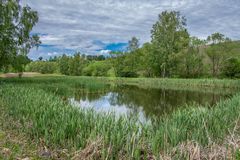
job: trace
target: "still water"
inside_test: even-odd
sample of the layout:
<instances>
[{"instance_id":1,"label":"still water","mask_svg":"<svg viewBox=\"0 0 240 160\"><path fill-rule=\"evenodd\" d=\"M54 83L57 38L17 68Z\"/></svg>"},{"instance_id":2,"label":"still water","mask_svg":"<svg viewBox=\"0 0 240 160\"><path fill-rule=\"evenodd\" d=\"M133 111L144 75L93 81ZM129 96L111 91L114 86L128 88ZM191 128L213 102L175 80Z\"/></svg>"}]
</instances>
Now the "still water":
<instances>
[{"instance_id":1,"label":"still water","mask_svg":"<svg viewBox=\"0 0 240 160\"><path fill-rule=\"evenodd\" d=\"M116 86L112 87L108 86L95 90L91 90L87 87L83 85L83 86L76 88L73 95L67 97L67 100L72 104L79 107L86 108L91 108L99 112L114 112L119 115L125 115L133 113L134 114L138 114L141 118L146 119L153 117L160 117L164 114L168 114L173 112L177 109L186 107L186 104L190 105L193 104L200 105L204 105L209 107L213 107L218 101L223 100L232 96L235 92L226 92L214 90L208 91L197 91L181 90L159 89L149 89L141 88L137 86L132 86L126 85Z\"/></svg>"}]
</instances>

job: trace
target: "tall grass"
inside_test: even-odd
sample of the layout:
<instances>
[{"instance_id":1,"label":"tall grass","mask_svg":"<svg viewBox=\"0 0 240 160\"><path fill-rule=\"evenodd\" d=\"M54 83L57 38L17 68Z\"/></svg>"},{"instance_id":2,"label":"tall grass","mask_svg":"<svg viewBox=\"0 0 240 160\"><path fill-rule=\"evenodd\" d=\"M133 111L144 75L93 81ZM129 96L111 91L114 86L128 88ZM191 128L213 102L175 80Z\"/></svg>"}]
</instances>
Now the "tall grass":
<instances>
[{"instance_id":1,"label":"tall grass","mask_svg":"<svg viewBox=\"0 0 240 160\"><path fill-rule=\"evenodd\" d=\"M24 87L7 86L1 89L1 98L6 107L8 113L21 123L23 132L28 133L33 138L37 140L40 138L44 138L46 144L53 147L72 148L70 147L78 148L82 148L86 147L88 140L97 140L98 138L102 138L106 151L110 146L113 153L118 153L123 148L127 155L131 155L139 150L137 143L128 143L133 141L139 141L140 137L140 129L137 125L135 118L126 119L121 117L117 118L112 114L104 115L98 114L91 110L85 110L68 105L62 102L60 98L46 92L40 89ZM113 158L118 155L114 154L110 156Z\"/></svg>"},{"instance_id":2,"label":"tall grass","mask_svg":"<svg viewBox=\"0 0 240 160\"><path fill-rule=\"evenodd\" d=\"M164 117L149 124L141 124L137 122L137 116L127 117L117 117L113 114L101 114L97 113L92 110L86 110L69 105L63 102L61 98L36 86L25 84L17 85L17 82L13 85L4 83L0 88L0 103L4 104L6 112L23 126L21 131L25 132L37 141L42 138L48 146L59 148L68 148L83 149L87 146L89 141L96 141L100 138L102 143L101 152L101 159L116 159L120 156L124 156L128 159L139 159L146 154L146 156L150 154L159 157L163 151L167 151L183 142L190 141L195 141L204 146L213 143L222 143L225 137L230 134L229 132L235 129L240 115L240 95L238 94L228 100L219 102L214 108L206 108L199 106L189 106L182 110L177 111L171 115ZM212 82L206 82L210 84Z\"/></svg>"},{"instance_id":3,"label":"tall grass","mask_svg":"<svg viewBox=\"0 0 240 160\"><path fill-rule=\"evenodd\" d=\"M83 84L94 83L100 84L113 82L127 84L146 85L150 87L154 87L161 88L165 86L170 86L168 87L179 85L183 87L189 86L193 87L209 87L214 88L212 87L229 88L240 88L240 80L236 79L237 80L231 79L185 79L163 78L125 78L111 77L113 78L107 77L87 77L81 76L83 77L75 76L58 76L54 77L43 76L41 77L21 78L22 79L16 78L1 78L0 80L4 82L24 83L36 83L36 82L48 84L51 83L63 83L69 85L67 86L83 82L85 83Z\"/></svg>"},{"instance_id":4,"label":"tall grass","mask_svg":"<svg viewBox=\"0 0 240 160\"><path fill-rule=\"evenodd\" d=\"M137 85L142 87L157 88L175 89L177 90L181 89L186 90L194 90L209 89L211 90L215 88L222 89L239 89L240 87L240 80L222 79L184 79L164 78L117 78L113 79L107 78L101 78L105 81L113 82L123 84Z\"/></svg>"},{"instance_id":5,"label":"tall grass","mask_svg":"<svg viewBox=\"0 0 240 160\"><path fill-rule=\"evenodd\" d=\"M119 84L124 84L135 85L146 88L158 88L173 89L180 90L178 89L189 90L212 90L216 88L224 90L231 89L240 89L240 80L226 79L176 79L170 78L172 79L164 78L120 78L114 77L116 78L102 77L87 77L65 76L58 76L56 77L44 77L22 78L23 79L16 78L6 79L0 78L1 82L20 84L27 83L27 84L34 84L38 83L40 87L45 85L52 86L56 84L63 86L66 88L72 87L76 87L76 85L80 85L84 84L91 88L101 87L105 84L112 84L110 85Z\"/></svg>"}]
</instances>

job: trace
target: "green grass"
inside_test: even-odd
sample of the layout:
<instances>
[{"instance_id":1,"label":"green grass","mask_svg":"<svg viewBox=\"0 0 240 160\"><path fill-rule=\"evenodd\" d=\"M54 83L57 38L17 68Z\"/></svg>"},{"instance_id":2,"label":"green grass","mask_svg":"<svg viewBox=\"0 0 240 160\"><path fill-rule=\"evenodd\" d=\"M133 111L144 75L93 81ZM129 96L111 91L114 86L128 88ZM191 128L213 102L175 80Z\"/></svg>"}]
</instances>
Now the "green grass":
<instances>
[{"instance_id":1,"label":"green grass","mask_svg":"<svg viewBox=\"0 0 240 160\"><path fill-rule=\"evenodd\" d=\"M176 79L170 78L172 79L164 78L133 78L101 77L88 77L66 76L55 76L57 77L52 76L50 77L48 75L40 77L24 78L20 79L18 78L14 78L8 79L0 78L0 82L20 84L27 83L28 85L33 84L39 84L39 87L44 86L53 87L54 85L59 87L60 86L64 88L73 88L78 86L76 85L86 85L90 88L95 89L99 89L99 87L104 87L104 84L116 85L120 84L131 85L136 85L140 87L147 88L159 88L179 90L198 90L211 91L217 88L219 90L225 91L236 89L236 90L240 89L240 80L224 79Z\"/></svg>"},{"instance_id":2,"label":"green grass","mask_svg":"<svg viewBox=\"0 0 240 160\"><path fill-rule=\"evenodd\" d=\"M194 141L204 146L214 143L222 144L228 135L234 130L239 133L235 128L238 125L240 113L240 93L228 100L219 102L214 108L206 108L199 106L189 106L184 109L176 111L172 115L164 117L149 124L143 124L137 123L137 116L117 118L114 114L100 114L90 110L85 110L71 106L63 102L61 98L39 86L44 85L48 86L58 83L62 83L65 87L83 83L95 87L102 87L101 82L108 83L125 83L138 85L153 86L154 84L159 87L167 85L172 87L178 85L182 87L208 87L239 88L239 81L231 80L200 80L150 79L120 79L114 80L106 78L99 78L95 79L86 77L60 77L52 78L43 77L39 78L9 79L1 81L0 95L1 101L9 117L12 117L22 125L21 132L25 133L37 142L42 138L47 146L54 148L66 148L74 150L87 148L90 142L101 140L101 146L100 151L101 159L117 159L121 156L128 157L125 159L140 159L141 156L153 155L159 158L161 153L169 151L174 147L182 143L189 141Z\"/></svg>"}]
</instances>

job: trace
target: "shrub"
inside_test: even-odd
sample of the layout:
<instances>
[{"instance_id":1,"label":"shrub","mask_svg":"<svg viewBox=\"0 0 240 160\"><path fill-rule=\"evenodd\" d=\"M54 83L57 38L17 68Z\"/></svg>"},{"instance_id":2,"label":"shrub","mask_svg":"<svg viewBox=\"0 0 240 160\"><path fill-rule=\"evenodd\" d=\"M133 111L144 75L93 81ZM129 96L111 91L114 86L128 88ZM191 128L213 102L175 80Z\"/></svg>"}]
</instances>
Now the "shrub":
<instances>
[{"instance_id":1,"label":"shrub","mask_svg":"<svg viewBox=\"0 0 240 160\"><path fill-rule=\"evenodd\" d=\"M26 71L35 72L39 72L43 74L48 74L57 73L59 71L59 67L57 63L56 62L52 62L38 61L34 61L36 62L32 62L26 66Z\"/></svg>"},{"instance_id":2,"label":"shrub","mask_svg":"<svg viewBox=\"0 0 240 160\"><path fill-rule=\"evenodd\" d=\"M239 78L240 76L240 60L237 58L232 58L234 57L227 59L223 66L222 71L225 76L233 78L236 77L234 78Z\"/></svg>"},{"instance_id":3,"label":"shrub","mask_svg":"<svg viewBox=\"0 0 240 160\"><path fill-rule=\"evenodd\" d=\"M88 66L83 69L83 75L90 76L109 76L109 74L110 72L108 71L112 69L111 64L106 61L97 61L90 63Z\"/></svg>"}]
</instances>

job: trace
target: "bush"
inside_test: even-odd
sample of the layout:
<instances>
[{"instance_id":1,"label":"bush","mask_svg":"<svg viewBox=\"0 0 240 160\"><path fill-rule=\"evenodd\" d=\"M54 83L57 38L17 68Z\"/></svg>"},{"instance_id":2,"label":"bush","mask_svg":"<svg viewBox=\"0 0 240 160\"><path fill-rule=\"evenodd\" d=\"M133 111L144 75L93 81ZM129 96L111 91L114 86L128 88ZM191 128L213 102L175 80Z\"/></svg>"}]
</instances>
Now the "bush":
<instances>
[{"instance_id":1,"label":"bush","mask_svg":"<svg viewBox=\"0 0 240 160\"><path fill-rule=\"evenodd\" d=\"M33 72L39 72L43 74L48 74L57 73L59 71L59 67L57 63L55 62L50 62L40 61L37 61L29 63L26 67L26 71Z\"/></svg>"},{"instance_id":2,"label":"bush","mask_svg":"<svg viewBox=\"0 0 240 160\"><path fill-rule=\"evenodd\" d=\"M223 74L228 77L233 78L239 78L240 76L240 60L237 58L230 58L226 60L222 69Z\"/></svg>"},{"instance_id":3,"label":"bush","mask_svg":"<svg viewBox=\"0 0 240 160\"><path fill-rule=\"evenodd\" d=\"M106 61L97 61L93 62L88 65L83 70L83 75L90 76L112 76L111 68L112 70L111 64Z\"/></svg>"}]
</instances>

